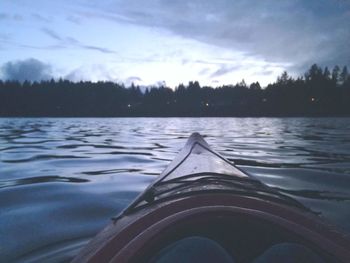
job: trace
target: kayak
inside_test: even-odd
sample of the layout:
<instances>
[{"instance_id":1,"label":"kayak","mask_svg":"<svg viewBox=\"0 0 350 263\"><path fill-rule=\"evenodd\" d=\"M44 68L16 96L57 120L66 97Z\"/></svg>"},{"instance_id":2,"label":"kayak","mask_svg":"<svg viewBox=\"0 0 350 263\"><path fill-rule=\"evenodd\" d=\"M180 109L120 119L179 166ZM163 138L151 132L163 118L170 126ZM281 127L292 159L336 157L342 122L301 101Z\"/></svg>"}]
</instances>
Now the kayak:
<instances>
[{"instance_id":1,"label":"kayak","mask_svg":"<svg viewBox=\"0 0 350 263\"><path fill-rule=\"evenodd\" d=\"M192 236L202 236L216 241L229 252L238 256L237 262L249 262L271 245L286 242L291 242L303 245L313 250L327 262L350 262L350 242L347 236L338 231L300 203L288 196L280 193L238 168L231 162L212 150L204 139L198 133L194 133L189 138L184 148L156 180L125 209L118 215L112 219L111 223L106 227L82 249L72 262L148 262L158 251L178 240Z\"/></svg>"}]
</instances>

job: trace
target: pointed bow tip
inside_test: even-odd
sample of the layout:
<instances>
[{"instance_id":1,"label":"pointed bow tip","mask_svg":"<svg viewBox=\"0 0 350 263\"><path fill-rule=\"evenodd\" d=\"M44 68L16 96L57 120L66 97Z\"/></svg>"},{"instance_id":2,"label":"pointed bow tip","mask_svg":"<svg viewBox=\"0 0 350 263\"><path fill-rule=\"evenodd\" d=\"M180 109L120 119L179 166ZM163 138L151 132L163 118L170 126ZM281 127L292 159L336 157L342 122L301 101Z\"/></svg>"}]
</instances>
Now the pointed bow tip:
<instances>
[{"instance_id":1,"label":"pointed bow tip","mask_svg":"<svg viewBox=\"0 0 350 263\"><path fill-rule=\"evenodd\" d=\"M193 145L195 143L199 143L207 147L209 147L208 143L206 142L201 134L197 132L193 132L195 133L192 133L187 142L187 145Z\"/></svg>"}]
</instances>

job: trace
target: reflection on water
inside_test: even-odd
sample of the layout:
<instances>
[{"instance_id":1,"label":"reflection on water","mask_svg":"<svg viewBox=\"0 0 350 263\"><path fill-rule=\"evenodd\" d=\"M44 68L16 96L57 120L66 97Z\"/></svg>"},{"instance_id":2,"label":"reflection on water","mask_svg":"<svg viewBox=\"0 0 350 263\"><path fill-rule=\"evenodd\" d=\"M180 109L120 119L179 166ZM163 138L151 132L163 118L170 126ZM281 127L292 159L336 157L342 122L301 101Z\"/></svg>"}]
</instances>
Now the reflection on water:
<instances>
[{"instance_id":1,"label":"reflection on water","mask_svg":"<svg viewBox=\"0 0 350 263\"><path fill-rule=\"evenodd\" d=\"M110 217L118 213L162 171L184 144L188 136L193 132L201 132L213 148L254 176L285 194L297 199L312 210L350 233L350 192L350 118L344 118L206 118L120 118L34 119L6 118L0 120L0 258L5 261L20 259L30 262L52 261L57 262L66 261L73 257L82 246L108 222Z\"/></svg>"}]
</instances>

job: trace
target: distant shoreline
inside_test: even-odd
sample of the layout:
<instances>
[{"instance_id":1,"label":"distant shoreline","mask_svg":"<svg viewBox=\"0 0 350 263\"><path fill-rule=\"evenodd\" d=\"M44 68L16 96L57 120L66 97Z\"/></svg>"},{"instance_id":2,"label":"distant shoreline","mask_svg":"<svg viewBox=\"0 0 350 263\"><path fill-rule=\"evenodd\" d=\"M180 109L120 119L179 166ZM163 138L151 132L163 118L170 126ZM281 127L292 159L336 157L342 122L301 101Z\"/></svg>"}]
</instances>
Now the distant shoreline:
<instances>
[{"instance_id":1,"label":"distant shoreline","mask_svg":"<svg viewBox=\"0 0 350 263\"><path fill-rule=\"evenodd\" d=\"M218 87L201 86L197 81L192 81L185 85L181 84L174 90L164 86L147 88L142 91L140 87L133 85L126 87L122 84L110 82L72 82L64 79L36 82L0 81L0 117L7 117L350 117L350 75L345 66L341 72L339 67L334 68L331 74L328 68L322 69L315 64L306 72L304 77L293 79L285 72L273 83L262 89L258 81L249 85L243 81L234 85L226 85Z\"/></svg>"},{"instance_id":2,"label":"distant shoreline","mask_svg":"<svg viewBox=\"0 0 350 263\"><path fill-rule=\"evenodd\" d=\"M19 118L17 119L24 118L28 119L33 118L58 118L56 119L63 118L71 119L78 118L87 118L85 119L92 118L145 118L164 118L169 119L174 118L229 118L282 118L350 118L350 115L327 116L318 116L314 115L316 116L0 116L0 119L13 118Z\"/></svg>"}]
</instances>

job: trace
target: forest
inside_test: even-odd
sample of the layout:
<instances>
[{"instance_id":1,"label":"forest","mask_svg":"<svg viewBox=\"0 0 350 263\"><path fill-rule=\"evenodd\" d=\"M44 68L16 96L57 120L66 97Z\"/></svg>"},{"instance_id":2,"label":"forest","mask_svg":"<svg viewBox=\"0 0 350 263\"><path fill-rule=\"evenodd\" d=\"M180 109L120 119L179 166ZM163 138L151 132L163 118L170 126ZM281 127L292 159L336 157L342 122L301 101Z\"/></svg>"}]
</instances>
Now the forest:
<instances>
[{"instance_id":1,"label":"forest","mask_svg":"<svg viewBox=\"0 0 350 263\"><path fill-rule=\"evenodd\" d=\"M37 82L4 80L0 80L0 117L7 117L162 117L256 117L260 116L269 117L336 116L350 116L350 76L346 66L342 67L336 66L332 69L323 68L315 64L308 69L304 75L294 79L286 72L280 75L275 82L263 88L256 82L248 85L243 81L239 83L217 87L201 86L198 81L192 81L185 85L181 84L174 89L163 86L142 88L133 84L129 87L113 82L92 82L88 81L74 82L62 79Z\"/></svg>"}]
</instances>

